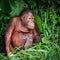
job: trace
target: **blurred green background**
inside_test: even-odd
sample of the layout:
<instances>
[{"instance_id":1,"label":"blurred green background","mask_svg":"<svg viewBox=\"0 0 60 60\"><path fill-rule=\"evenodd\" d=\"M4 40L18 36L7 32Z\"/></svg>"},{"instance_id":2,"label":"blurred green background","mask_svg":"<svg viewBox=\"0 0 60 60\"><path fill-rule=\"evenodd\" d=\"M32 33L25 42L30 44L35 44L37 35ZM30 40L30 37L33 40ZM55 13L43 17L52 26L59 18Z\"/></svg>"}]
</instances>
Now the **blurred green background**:
<instances>
[{"instance_id":1,"label":"blurred green background","mask_svg":"<svg viewBox=\"0 0 60 60\"><path fill-rule=\"evenodd\" d=\"M0 0L0 60L60 60L60 0ZM16 16L20 16L19 15L24 8L28 8L32 10L34 12L35 20L36 23L39 29L40 35L41 33L42 43L40 43L35 46L25 50L22 50L18 51L18 49L13 50L18 52L12 57L9 57L5 56L4 52L5 50L5 42L4 35L6 27L8 24L8 23L12 17Z\"/></svg>"}]
</instances>

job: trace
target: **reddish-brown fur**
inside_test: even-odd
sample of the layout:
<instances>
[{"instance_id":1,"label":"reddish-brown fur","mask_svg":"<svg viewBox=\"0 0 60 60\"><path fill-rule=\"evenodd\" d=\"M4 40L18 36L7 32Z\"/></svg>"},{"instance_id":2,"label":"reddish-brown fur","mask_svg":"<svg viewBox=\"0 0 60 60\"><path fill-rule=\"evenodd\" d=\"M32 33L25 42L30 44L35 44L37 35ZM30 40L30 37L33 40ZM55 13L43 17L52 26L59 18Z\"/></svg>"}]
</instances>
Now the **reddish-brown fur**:
<instances>
[{"instance_id":1,"label":"reddish-brown fur","mask_svg":"<svg viewBox=\"0 0 60 60\"><path fill-rule=\"evenodd\" d=\"M26 18L23 18L23 14L24 15L23 13L20 17L15 17L12 19L11 20L10 25L9 25L7 30L6 31L5 37L6 43L6 50L7 54L15 47L21 46L25 48L26 48L27 45L27 47L33 45L34 44L34 40L33 42L34 39L39 39L37 40L39 43L40 39L41 38L39 38L37 30L35 29L36 25L33 29L28 29L27 27L23 25L25 21L25 20L22 22L23 21L21 20ZM33 14L30 12L31 14L33 15L30 17L34 18ZM27 13L26 14L30 13L29 12Z\"/></svg>"}]
</instances>

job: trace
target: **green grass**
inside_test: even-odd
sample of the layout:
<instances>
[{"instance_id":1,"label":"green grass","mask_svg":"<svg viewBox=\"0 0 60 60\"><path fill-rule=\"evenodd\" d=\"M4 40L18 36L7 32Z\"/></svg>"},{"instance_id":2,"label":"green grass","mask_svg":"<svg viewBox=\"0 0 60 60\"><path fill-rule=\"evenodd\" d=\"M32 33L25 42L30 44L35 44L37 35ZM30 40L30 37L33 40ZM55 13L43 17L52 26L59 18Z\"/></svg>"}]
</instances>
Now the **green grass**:
<instances>
[{"instance_id":1,"label":"green grass","mask_svg":"<svg viewBox=\"0 0 60 60\"><path fill-rule=\"evenodd\" d=\"M13 52L11 53L16 53L12 56L8 56L10 57L5 56L2 54L0 54L0 60L20 60L18 59L23 60L29 60L27 59L32 60L60 60L60 49L58 45L54 43L50 42L52 43L47 44L43 43L40 43L35 46L25 50L21 50L17 49Z\"/></svg>"}]
</instances>

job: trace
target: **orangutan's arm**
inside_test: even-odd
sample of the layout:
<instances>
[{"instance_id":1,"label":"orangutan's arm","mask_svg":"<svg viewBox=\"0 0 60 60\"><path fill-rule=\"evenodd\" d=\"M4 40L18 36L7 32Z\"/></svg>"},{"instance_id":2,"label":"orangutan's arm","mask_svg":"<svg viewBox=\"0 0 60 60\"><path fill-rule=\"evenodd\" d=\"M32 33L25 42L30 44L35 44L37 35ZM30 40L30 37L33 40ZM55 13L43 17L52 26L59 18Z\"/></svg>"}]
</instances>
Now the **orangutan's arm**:
<instances>
[{"instance_id":1,"label":"orangutan's arm","mask_svg":"<svg viewBox=\"0 0 60 60\"><path fill-rule=\"evenodd\" d=\"M6 50L7 56L10 51L9 49L11 38L14 28L16 24L16 18L13 18L9 24L9 26L8 26L5 34L5 38L6 42L5 40L6 44L5 42L6 46Z\"/></svg>"}]
</instances>

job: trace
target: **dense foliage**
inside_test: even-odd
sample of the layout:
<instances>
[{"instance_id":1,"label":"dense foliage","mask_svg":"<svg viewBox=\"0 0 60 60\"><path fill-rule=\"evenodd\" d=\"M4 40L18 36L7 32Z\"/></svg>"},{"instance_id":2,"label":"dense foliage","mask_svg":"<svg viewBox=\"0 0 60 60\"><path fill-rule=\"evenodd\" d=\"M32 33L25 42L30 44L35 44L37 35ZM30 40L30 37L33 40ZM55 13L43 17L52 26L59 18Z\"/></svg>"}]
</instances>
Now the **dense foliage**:
<instances>
[{"instance_id":1,"label":"dense foliage","mask_svg":"<svg viewBox=\"0 0 60 60\"><path fill-rule=\"evenodd\" d=\"M0 0L0 60L60 60L60 37L59 39L60 35L60 5L59 7L60 3L60 0ZM3 53L5 49L5 47L4 49L5 45L4 42L5 44L4 34L6 27L11 18L15 16L19 16L19 15L24 8L27 8L32 9L33 13L34 12L35 17L35 21L39 29L39 31L41 35L42 39L42 43L40 43L35 46L25 50L20 50L20 52L18 47L18 49L16 48L13 52L13 53L18 52L12 57L8 57L4 56L4 53Z\"/></svg>"}]
</instances>

